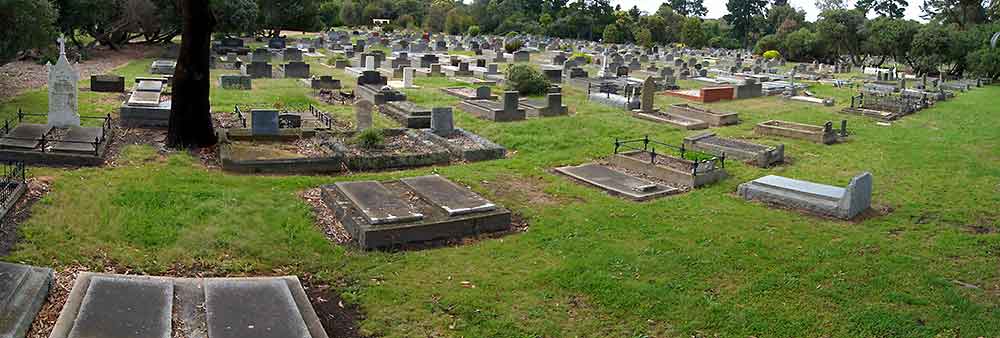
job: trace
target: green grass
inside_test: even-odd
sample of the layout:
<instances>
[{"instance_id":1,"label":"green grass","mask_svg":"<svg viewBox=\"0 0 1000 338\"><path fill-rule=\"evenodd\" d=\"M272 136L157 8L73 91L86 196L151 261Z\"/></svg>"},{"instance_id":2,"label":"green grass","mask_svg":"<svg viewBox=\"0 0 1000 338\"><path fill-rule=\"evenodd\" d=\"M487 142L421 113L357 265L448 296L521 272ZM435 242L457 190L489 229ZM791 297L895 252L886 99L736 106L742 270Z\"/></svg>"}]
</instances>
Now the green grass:
<instances>
[{"instance_id":1,"label":"green grass","mask_svg":"<svg viewBox=\"0 0 1000 338\"><path fill-rule=\"evenodd\" d=\"M813 91L838 98L838 107L825 107L771 97L711 104L712 109L740 112L741 124L712 131L768 144L784 143L792 163L766 170L727 160L728 180L686 194L644 203L629 202L549 173L550 167L587 162L610 154L614 137L632 138L644 136L676 144L692 133L630 117L629 113L585 102L585 90L567 87L565 102L575 110L575 115L510 123L491 123L457 112L456 123L507 147L512 155L504 160L394 172L366 173L344 176L236 176L204 168L197 159L179 152L162 158L149 146L128 147L116 168L34 169L33 175L55 177L52 188L21 227L24 239L6 260L58 267L81 263L96 269L107 263L128 267L136 273L157 274L172 270L204 270L223 275L273 274L277 270L339 282L348 301L360 304L366 315L363 331L380 336L515 337L748 337L988 337L1000 335L1000 233L972 234L969 225L1000 227L1000 104L1000 86L977 89L885 127L869 119L838 114L851 91L815 84ZM367 252L331 244L314 224L309 206L297 196L301 191L336 181L396 178L438 172L519 213L531 222L527 232L462 246L399 253ZM862 170L874 173L876 205L893 210L888 215L859 222L833 221L741 200L733 194L738 184L770 173L841 186ZM847 143L827 146L792 140L753 137L752 125L770 118L816 124L847 118L853 134ZM317 103L295 80L254 80L254 92L219 90L213 82L213 111L229 112L234 104L267 106L276 102ZM451 81L418 77L415 82L424 89L405 91L416 103L427 106L450 106L458 100L437 91ZM9 117L17 107L44 112L45 93L29 92L0 106L0 116ZM109 113L119 102L81 91L81 111L97 114ZM142 73L150 60L139 60L117 71L129 77ZM351 107L323 106L341 118L352 119ZM348 81L342 72L317 64L312 68ZM683 100L659 94L655 101L662 107ZM978 289L963 288L953 281L979 285ZM394 125L380 116L378 126Z\"/></svg>"}]
</instances>

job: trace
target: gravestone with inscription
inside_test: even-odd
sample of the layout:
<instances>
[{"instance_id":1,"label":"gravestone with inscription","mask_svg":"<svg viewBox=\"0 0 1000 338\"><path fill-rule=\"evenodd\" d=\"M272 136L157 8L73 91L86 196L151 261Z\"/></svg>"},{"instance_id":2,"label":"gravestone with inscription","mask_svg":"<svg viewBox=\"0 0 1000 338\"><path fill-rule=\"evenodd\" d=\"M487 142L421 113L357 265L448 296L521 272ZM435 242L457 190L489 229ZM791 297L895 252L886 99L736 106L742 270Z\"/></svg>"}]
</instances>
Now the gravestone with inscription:
<instances>
[{"instance_id":1,"label":"gravestone with inscription","mask_svg":"<svg viewBox=\"0 0 1000 338\"><path fill-rule=\"evenodd\" d=\"M370 102L366 100L362 100L355 103L354 108L356 116L357 124L357 131L363 131L372 127L373 127L373 113L374 105Z\"/></svg>"},{"instance_id":2,"label":"gravestone with inscription","mask_svg":"<svg viewBox=\"0 0 1000 338\"><path fill-rule=\"evenodd\" d=\"M48 120L48 125L55 127L67 128L69 127L80 126L80 117L78 113L78 88L79 74L72 64L67 60L65 52L65 37L58 38L60 54L55 65L47 64L48 72L48 101L49 105Z\"/></svg>"}]
</instances>

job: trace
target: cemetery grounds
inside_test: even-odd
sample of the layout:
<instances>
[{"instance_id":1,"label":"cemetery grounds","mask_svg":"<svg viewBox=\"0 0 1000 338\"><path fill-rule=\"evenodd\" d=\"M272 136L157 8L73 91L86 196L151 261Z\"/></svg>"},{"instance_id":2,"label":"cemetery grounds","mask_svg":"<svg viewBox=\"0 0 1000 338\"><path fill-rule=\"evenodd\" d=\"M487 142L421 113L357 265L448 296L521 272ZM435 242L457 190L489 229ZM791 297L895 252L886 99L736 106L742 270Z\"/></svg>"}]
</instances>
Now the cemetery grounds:
<instances>
[{"instance_id":1,"label":"cemetery grounds","mask_svg":"<svg viewBox=\"0 0 1000 338\"><path fill-rule=\"evenodd\" d=\"M711 104L709 108L740 113L742 124L712 129L719 134L774 145L780 140L753 137L753 125L771 119L817 124L848 119L851 139L831 147L787 138L789 164L763 169L730 160L726 167L730 177L715 185L642 204L617 198L552 173L550 168L587 162L610 155L614 139L645 136L679 145L690 132L637 119L621 110L586 101L586 91L564 84L565 103L575 111L574 115L496 124L457 112L455 124L509 148L504 160L399 171L330 176L243 175L223 173L207 154L163 151L161 134L134 138L138 145L125 146L106 167L74 169L31 168L34 181L48 184L48 191L17 224L19 238L13 248L0 247L0 260L51 267L63 273L82 269L137 274L189 276L299 275L315 283L333 284L346 306L358 306L362 335L392 337L749 337L971 337L1000 335L1000 105L1000 85L978 88L886 126L867 118L840 114L854 90L813 83L811 89L822 97L836 97L837 106L825 107L767 97ZM438 173L515 212L522 226L515 233L429 249L392 252L364 251L336 242L316 217L308 200L312 188L340 181L392 179ZM874 206L878 215L852 222L831 220L742 200L734 194L737 184L770 174L841 186L862 170L875 174ZM297 79L254 79L253 91L219 90L218 76L228 71L213 70L211 102L217 116L231 113L234 105L258 107L315 105L346 121L353 121L352 106L323 104ZM421 89L403 90L418 106L453 106L459 99L441 93L438 88L469 85L444 78L416 77ZM0 102L0 118L13 119L18 108L43 113L47 106L47 91L36 89ZM117 111L122 95L80 90L80 115L98 116ZM136 59L110 73L126 76L126 84L145 74L152 59ZM325 59L307 57L314 75L333 75L350 87L354 79L324 64ZM664 107L684 100L657 94L656 106ZM376 113L376 127L393 127L396 123ZM680 81L683 88L698 87L694 81Z\"/></svg>"}]
</instances>

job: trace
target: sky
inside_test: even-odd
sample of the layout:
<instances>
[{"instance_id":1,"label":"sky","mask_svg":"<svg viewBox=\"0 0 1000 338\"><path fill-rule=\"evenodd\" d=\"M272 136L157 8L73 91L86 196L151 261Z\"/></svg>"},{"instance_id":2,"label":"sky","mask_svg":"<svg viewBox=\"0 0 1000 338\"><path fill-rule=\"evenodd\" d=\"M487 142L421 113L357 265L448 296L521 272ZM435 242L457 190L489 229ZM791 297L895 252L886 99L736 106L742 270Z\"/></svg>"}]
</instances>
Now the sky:
<instances>
[{"instance_id":1,"label":"sky","mask_svg":"<svg viewBox=\"0 0 1000 338\"><path fill-rule=\"evenodd\" d=\"M647 0L612 0L611 3L621 5L623 9L629 9L635 6L649 13L654 13L663 1ZM728 13L726 6L727 0L704 0L704 4L709 12L706 18L718 18ZM806 10L806 19L810 21L815 21L819 13L818 9L816 8L814 0L789 0L789 4L793 7ZM909 0L909 6L906 11L905 17L908 19L919 20L920 12L919 5L923 2L920 0ZM853 1L848 1L853 8Z\"/></svg>"}]
</instances>

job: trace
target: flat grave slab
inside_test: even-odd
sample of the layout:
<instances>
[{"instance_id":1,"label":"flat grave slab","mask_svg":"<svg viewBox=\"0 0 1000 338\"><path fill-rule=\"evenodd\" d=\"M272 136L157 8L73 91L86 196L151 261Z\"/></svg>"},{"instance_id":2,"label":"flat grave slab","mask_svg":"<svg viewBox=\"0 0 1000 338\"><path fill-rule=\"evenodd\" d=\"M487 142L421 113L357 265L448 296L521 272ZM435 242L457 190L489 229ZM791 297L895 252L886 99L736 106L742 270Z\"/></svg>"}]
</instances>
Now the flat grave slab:
<instances>
[{"instance_id":1,"label":"flat grave slab","mask_svg":"<svg viewBox=\"0 0 1000 338\"><path fill-rule=\"evenodd\" d=\"M39 146L41 136L48 134L52 127L44 124L37 124L23 123L18 125L0 140L0 147L9 148L33 149Z\"/></svg>"},{"instance_id":2,"label":"flat grave slab","mask_svg":"<svg viewBox=\"0 0 1000 338\"><path fill-rule=\"evenodd\" d=\"M25 336L47 296L53 277L52 269L41 268L0 262L0 337L9 338L20 338Z\"/></svg>"},{"instance_id":3,"label":"flat grave slab","mask_svg":"<svg viewBox=\"0 0 1000 338\"><path fill-rule=\"evenodd\" d=\"M389 199L398 199L424 217L404 222L378 224L369 222L360 205L350 198L336 184L322 187L322 196L324 203L332 209L337 218L358 245L365 249L390 248L408 244L440 240L451 240L509 229L511 224L511 212L499 206L488 207L489 202L468 190L456 185L450 187L446 184L454 184L442 177L437 178L419 178L408 182L398 181L388 181L380 183ZM448 193L459 194L455 196Z\"/></svg>"},{"instance_id":4,"label":"flat grave slab","mask_svg":"<svg viewBox=\"0 0 1000 338\"><path fill-rule=\"evenodd\" d=\"M81 127L75 126L70 128L67 134L62 141L55 143L52 147L52 151L72 152L91 153L95 153L95 140L99 139L103 139L103 128L97 127Z\"/></svg>"},{"instance_id":5,"label":"flat grave slab","mask_svg":"<svg viewBox=\"0 0 1000 338\"><path fill-rule=\"evenodd\" d=\"M843 188L794 179L773 175L768 175L754 180L755 183L769 186L775 188L790 190L832 200L838 200L844 195L845 191Z\"/></svg>"},{"instance_id":6,"label":"flat grave slab","mask_svg":"<svg viewBox=\"0 0 1000 338\"><path fill-rule=\"evenodd\" d=\"M158 93L162 92L164 85L162 81L139 81L136 87L135 91L141 91L154 92Z\"/></svg>"},{"instance_id":7,"label":"flat grave slab","mask_svg":"<svg viewBox=\"0 0 1000 338\"><path fill-rule=\"evenodd\" d=\"M422 198L430 203L440 207L451 216L496 210L496 205L485 199L467 188L458 185L437 175L431 175L402 179L401 181L412 189Z\"/></svg>"},{"instance_id":8,"label":"flat grave slab","mask_svg":"<svg viewBox=\"0 0 1000 338\"><path fill-rule=\"evenodd\" d=\"M127 103L128 105L139 106L155 107L160 105L160 92L140 91L136 91L131 94Z\"/></svg>"},{"instance_id":9,"label":"flat grave slab","mask_svg":"<svg viewBox=\"0 0 1000 338\"><path fill-rule=\"evenodd\" d=\"M680 191L679 189L655 183L651 181L628 175L622 172L615 170L603 165L590 163L578 166L571 166L561 167L554 169L558 172L578 180L600 188L613 194L623 196L636 201L643 201L675 193Z\"/></svg>"},{"instance_id":10,"label":"flat grave slab","mask_svg":"<svg viewBox=\"0 0 1000 338\"><path fill-rule=\"evenodd\" d=\"M95 337L108 338L170 338L173 294L173 284L166 280L117 276L94 276L90 282L68 338L91 338Z\"/></svg>"},{"instance_id":11,"label":"flat grave slab","mask_svg":"<svg viewBox=\"0 0 1000 338\"><path fill-rule=\"evenodd\" d=\"M270 279L227 279L209 280L205 282L206 308L209 337L216 338L310 338L311 336L299 310L286 283L280 279L268 278Z\"/></svg>"},{"instance_id":12,"label":"flat grave slab","mask_svg":"<svg viewBox=\"0 0 1000 338\"><path fill-rule=\"evenodd\" d=\"M371 181L359 181L357 182L342 182L336 183L336 188L355 204L365 217L370 225L400 223L424 219L424 215L411 210L409 205L397 195L391 192L379 182Z\"/></svg>"}]
</instances>

